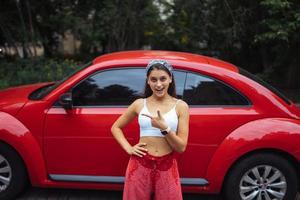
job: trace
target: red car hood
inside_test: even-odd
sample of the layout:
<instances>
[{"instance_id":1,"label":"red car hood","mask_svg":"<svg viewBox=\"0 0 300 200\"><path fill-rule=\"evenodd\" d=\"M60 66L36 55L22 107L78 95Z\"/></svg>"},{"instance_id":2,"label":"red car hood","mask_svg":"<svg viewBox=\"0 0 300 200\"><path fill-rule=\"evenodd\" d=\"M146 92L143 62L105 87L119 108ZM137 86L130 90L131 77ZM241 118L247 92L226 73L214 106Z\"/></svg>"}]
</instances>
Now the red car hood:
<instances>
[{"instance_id":1,"label":"red car hood","mask_svg":"<svg viewBox=\"0 0 300 200\"><path fill-rule=\"evenodd\" d=\"M41 87L42 86L49 84L50 83L40 83L36 84L26 85L16 87L8 88L9 89L0 90L0 111L6 112L12 115L16 115L22 106L28 101L28 97L31 92Z\"/></svg>"}]
</instances>

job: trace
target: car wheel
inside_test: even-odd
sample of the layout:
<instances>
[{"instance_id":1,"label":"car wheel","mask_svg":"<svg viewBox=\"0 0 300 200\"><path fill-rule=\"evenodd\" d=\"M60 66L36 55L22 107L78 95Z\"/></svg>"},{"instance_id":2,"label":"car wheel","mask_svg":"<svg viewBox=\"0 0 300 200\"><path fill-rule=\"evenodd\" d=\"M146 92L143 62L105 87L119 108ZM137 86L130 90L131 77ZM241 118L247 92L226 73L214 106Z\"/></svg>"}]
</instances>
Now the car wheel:
<instances>
[{"instance_id":1,"label":"car wheel","mask_svg":"<svg viewBox=\"0 0 300 200\"><path fill-rule=\"evenodd\" d=\"M0 143L0 199L3 200L8 200L15 199L16 196L25 188L27 181L27 175L23 162L17 153L12 148L7 145L3 143Z\"/></svg>"},{"instance_id":2,"label":"car wheel","mask_svg":"<svg viewBox=\"0 0 300 200\"><path fill-rule=\"evenodd\" d=\"M297 174L293 166L287 160L282 157L273 154L265 153L250 156L238 162L229 173L224 186L224 191L226 199L231 200L295 200L298 188L298 183Z\"/></svg>"}]
</instances>

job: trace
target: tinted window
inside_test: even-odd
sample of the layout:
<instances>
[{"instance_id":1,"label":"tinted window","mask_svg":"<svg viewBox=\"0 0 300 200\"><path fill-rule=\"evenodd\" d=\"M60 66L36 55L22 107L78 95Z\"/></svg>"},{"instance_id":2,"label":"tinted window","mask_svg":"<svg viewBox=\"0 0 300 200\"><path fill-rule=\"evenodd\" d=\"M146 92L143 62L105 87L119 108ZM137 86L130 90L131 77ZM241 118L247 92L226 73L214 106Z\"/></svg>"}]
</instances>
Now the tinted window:
<instances>
[{"instance_id":1,"label":"tinted window","mask_svg":"<svg viewBox=\"0 0 300 200\"><path fill-rule=\"evenodd\" d=\"M73 106L109 106L128 105L134 101L135 99L143 97L144 90L144 86L146 78L145 69L143 68L138 69L136 68L125 68L121 69L116 69L104 71L93 75L83 81L72 90L73 102ZM178 98L182 98L184 89L184 85L186 76L186 72L178 71L174 71L174 75L176 87L176 91Z\"/></svg>"},{"instance_id":2,"label":"tinted window","mask_svg":"<svg viewBox=\"0 0 300 200\"><path fill-rule=\"evenodd\" d=\"M88 78L75 87L72 92L74 106L88 106L111 105L128 105L136 99L141 97L143 93L145 80L145 69L132 69L117 69L105 71L96 74Z\"/></svg>"},{"instance_id":3,"label":"tinted window","mask_svg":"<svg viewBox=\"0 0 300 200\"><path fill-rule=\"evenodd\" d=\"M250 105L246 98L230 87L216 80L197 74L192 73L188 73L187 76L186 84L184 92L184 100L190 105Z\"/></svg>"},{"instance_id":4,"label":"tinted window","mask_svg":"<svg viewBox=\"0 0 300 200\"><path fill-rule=\"evenodd\" d=\"M175 81L176 90L177 98L178 98L182 99L183 95L185 82L186 78L186 74L188 73L181 71L174 71L173 73Z\"/></svg>"}]
</instances>

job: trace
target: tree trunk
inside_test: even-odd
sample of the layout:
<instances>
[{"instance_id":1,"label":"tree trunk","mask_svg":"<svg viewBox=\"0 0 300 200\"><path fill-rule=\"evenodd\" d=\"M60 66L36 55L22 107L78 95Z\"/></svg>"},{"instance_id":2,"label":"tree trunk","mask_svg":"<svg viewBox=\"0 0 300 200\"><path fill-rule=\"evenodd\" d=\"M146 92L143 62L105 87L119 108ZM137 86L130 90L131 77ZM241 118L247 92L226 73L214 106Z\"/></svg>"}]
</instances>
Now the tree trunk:
<instances>
[{"instance_id":1,"label":"tree trunk","mask_svg":"<svg viewBox=\"0 0 300 200\"><path fill-rule=\"evenodd\" d=\"M29 24L31 36L31 42L33 49L34 52L33 55L35 57L37 56L37 52L36 47L37 49L36 39L35 37L33 25L31 12L30 8L30 4L28 0L26 0L26 4L28 15L29 20Z\"/></svg>"},{"instance_id":2,"label":"tree trunk","mask_svg":"<svg viewBox=\"0 0 300 200\"><path fill-rule=\"evenodd\" d=\"M28 40L25 24L25 23L22 11L20 5L20 1L18 0L16 0L16 4L20 20L22 32L24 36L22 43L22 49L24 58L27 58L28 57L28 53L31 54L30 48L28 52L27 52Z\"/></svg>"}]
</instances>

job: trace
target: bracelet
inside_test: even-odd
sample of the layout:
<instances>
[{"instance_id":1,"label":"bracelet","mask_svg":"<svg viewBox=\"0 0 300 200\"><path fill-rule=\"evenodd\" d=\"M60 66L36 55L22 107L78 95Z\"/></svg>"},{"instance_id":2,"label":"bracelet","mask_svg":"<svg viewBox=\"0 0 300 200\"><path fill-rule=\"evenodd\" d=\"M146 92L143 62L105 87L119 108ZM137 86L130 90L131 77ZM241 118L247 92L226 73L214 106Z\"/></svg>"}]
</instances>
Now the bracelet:
<instances>
[{"instance_id":1,"label":"bracelet","mask_svg":"<svg viewBox=\"0 0 300 200\"><path fill-rule=\"evenodd\" d=\"M167 135L171 130L170 126L168 126L165 130L161 130L161 134L163 135Z\"/></svg>"}]
</instances>

